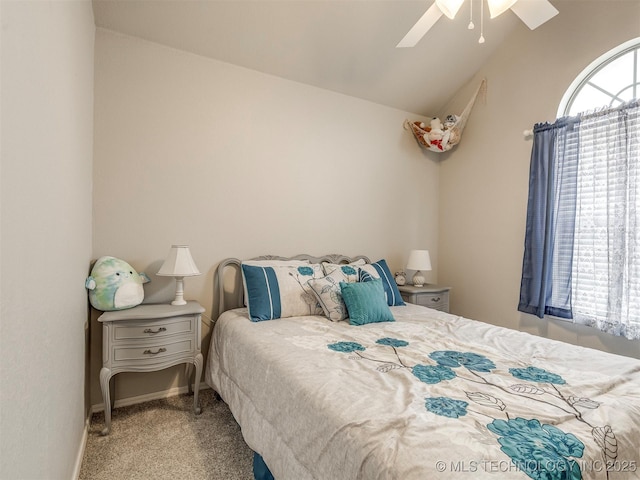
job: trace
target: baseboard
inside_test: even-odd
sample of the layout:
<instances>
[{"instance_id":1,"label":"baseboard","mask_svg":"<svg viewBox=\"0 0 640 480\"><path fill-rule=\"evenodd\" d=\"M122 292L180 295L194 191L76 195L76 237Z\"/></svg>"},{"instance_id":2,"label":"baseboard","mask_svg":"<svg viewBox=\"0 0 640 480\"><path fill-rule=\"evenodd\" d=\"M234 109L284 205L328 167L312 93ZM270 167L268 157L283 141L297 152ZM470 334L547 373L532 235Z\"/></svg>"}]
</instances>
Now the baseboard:
<instances>
[{"instance_id":1,"label":"baseboard","mask_svg":"<svg viewBox=\"0 0 640 480\"><path fill-rule=\"evenodd\" d=\"M162 391L116 400L114 404L114 408L123 407L137 404L159 399L166 398L177 395L183 394L188 392L188 386L174 387L170 389ZM91 406L90 417L94 413L104 411L104 403L101 403ZM200 391L210 388L205 382L201 382L200 387Z\"/></svg>"},{"instance_id":2,"label":"baseboard","mask_svg":"<svg viewBox=\"0 0 640 480\"><path fill-rule=\"evenodd\" d=\"M79 479L82 463L87 442L91 416L91 411L88 416L85 420L84 430L75 462L72 477L73 480L77 480Z\"/></svg>"}]
</instances>

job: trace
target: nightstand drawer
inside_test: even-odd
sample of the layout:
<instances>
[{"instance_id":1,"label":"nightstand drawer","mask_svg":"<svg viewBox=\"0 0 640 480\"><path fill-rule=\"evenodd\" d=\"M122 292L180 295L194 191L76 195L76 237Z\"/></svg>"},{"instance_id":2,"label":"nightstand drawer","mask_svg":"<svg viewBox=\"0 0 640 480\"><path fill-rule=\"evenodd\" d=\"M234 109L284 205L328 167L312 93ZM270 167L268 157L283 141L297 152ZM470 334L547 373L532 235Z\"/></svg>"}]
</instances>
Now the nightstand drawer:
<instances>
[{"instance_id":1,"label":"nightstand drawer","mask_svg":"<svg viewBox=\"0 0 640 480\"><path fill-rule=\"evenodd\" d=\"M138 345L114 347L113 352L114 363L120 362L143 361L153 360L180 354L193 352L193 338L183 338L173 342L158 342L143 346Z\"/></svg>"},{"instance_id":2,"label":"nightstand drawer","mask_svg":"<svg viewBox=\"0 0 640 480\"><path fill-rule=\"evenodd\" d=\"M399 286L398 288L404 301L410 303L431 308L449 313L449 295L450 287L445 287L431 284L427 284L421 287L417 287L412 285Z\"/></svg>"},{"instance_id":3,"label":"nightstand drawer","mask_svg":"<svg viewBox=\"0 0 640 480\"><path fill-rule=\"evenodd\" d=\"M439 310L447 311L449 306L448 295L447 291L442 293L434 294L423 294L417 295L416 304Z\"/></svg>"},{"instance_id":4,"label":"nightstand drawer","mask_svg":"<svg viewBox=\"0 0 640 480\"><path fill-rule=\"evenodd\" d=\"M114 341L148 338L159 338L178 334L191 333L193 330L193 317L177 317L174 318L142 322L132 322L125 325L115 325L113 329Z\"/></svg>"}]
</instances>

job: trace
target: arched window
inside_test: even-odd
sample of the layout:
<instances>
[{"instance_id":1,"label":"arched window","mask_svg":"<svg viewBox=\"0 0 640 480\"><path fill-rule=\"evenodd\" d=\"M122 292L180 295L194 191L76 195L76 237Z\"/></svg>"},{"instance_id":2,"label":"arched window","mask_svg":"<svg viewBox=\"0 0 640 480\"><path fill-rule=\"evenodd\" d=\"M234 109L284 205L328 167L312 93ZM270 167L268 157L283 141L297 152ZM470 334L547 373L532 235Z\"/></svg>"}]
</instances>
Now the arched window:
<instances>
[{"instance_id":1,"label":"arched window","mask_svg":"<svg viewBox=\"0 0 640 480\"><path fill-rule=\"evenodd\" d=\"M579 75L566 92L559 106L558 117L572 115L606 106L615 107L621 104L640 97L640 38L636 38L617 47L601 56L593 62Z\"/></svg>"}]
</instances>

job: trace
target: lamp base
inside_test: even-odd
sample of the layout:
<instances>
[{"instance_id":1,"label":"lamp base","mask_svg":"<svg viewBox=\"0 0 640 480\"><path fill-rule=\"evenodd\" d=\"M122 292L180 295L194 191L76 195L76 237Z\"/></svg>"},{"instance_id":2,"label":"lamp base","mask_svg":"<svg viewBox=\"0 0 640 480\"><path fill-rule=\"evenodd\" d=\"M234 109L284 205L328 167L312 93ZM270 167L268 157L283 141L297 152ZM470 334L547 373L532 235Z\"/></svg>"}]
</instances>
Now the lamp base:
<instances>
[{"instance_id":1,"label":"lamp base","mask_svg":"<svg viewBox=\"0 0 640 480\"><path fill-rule=\"evenodd\" d=\"M421 272L417 270L412 279L413 285L413 286L418 287L423 287L425 282L425 279Z\"/></svg>"},{"instance_id":2,"label":"lamp base","mask_svg":"<svg viewBox=\"0 0 640 480\"><path fill-rule=\"evenodd\" d=\"M188 302L185 301L183 296L184 292L184 285L183 281L184 277L176 277L176 289L175 298L171 303L171 305L184 305Z\"/></svg>"}]
</instances>

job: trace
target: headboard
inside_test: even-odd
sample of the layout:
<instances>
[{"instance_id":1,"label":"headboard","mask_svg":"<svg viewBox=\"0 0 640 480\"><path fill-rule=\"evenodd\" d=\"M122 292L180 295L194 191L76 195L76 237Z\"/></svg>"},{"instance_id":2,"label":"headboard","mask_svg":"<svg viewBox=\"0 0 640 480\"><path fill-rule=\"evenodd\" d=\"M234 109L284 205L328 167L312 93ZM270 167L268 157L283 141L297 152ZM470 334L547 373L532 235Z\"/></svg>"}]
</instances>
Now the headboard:
<instances>
[{"instance_id":1,"label":"headboard","mask_svg":"<svg viewBox=\"0 0 640 480\"><path fill-rule=\"evenodd\" d=\"M240 266L242 261L236 258L228 258L221 261L216 269L214 287L215 289L217 284L219 303L218 315L222 314L224 311L240 307L244 305L244 291L242 285L242 278L240 270ZM339 254L330 254L317 257L306 254L301 254L291 257L284 257L271 255L259 256L249 260L307 260L311 263L320 263L325 262L339 264L347 264L362 259L367 263L370 263L370 259L362 255L351 257ZM225 273L230 267L236 271L236 276L233 280L230 291L225 291L225 287L229 287L229 282L225 282Z\"/></svg>"}]
</instances>

